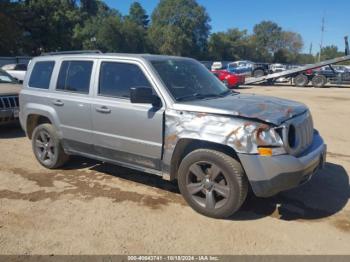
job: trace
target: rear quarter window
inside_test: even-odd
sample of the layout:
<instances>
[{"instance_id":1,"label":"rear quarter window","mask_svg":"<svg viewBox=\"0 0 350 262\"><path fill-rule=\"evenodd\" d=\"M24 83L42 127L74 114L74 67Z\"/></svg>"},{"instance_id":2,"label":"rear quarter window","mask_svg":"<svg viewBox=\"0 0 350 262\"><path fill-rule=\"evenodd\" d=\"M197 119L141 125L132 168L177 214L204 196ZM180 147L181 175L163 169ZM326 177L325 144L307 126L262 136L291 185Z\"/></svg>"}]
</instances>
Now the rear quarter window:
<instances>
[{"instance_id":1,"label":"rear quarter window","mask_svg":"<svg viewBox=\"0 0 350 262\"><path fill-rule=\"evenodd\" d=\"M29 81L29 86L35 88L48 89L49 87L52 74L55 63L54 61L43 61L39 62L36 62L31 73L31 75Z\"/></svg>"}]
</instances>

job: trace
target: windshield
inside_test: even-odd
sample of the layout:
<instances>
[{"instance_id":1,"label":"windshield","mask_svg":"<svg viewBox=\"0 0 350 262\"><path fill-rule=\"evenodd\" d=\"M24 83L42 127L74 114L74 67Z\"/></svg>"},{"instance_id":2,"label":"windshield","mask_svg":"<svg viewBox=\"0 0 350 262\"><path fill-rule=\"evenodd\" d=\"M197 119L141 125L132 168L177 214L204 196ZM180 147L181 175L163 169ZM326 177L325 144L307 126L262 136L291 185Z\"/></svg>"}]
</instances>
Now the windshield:
<instances>
[{"instance_id":1,"label":"windshield","mask_svg":"<svg viewBox=\"0 0 350 262\"><path fill-rule=\"evenodd\" d=\"M232 92L223 84L209 71L201 64L195 60L170 58L166 60L156 60L150 61L159 75L161 79L169 91L176 101L186 101L213 98L223 96Z\"/></svg>"},{"instance_id":2,"label":"windshield","mask_svg":"<svg viewBox=\"0 0 350 262\"><path fill-rule=\"evenodd\" d=\"M17 83L17 81L10 75L4 71L2 70L0 70L0 83Z\"/></svg>"}]
</instances>

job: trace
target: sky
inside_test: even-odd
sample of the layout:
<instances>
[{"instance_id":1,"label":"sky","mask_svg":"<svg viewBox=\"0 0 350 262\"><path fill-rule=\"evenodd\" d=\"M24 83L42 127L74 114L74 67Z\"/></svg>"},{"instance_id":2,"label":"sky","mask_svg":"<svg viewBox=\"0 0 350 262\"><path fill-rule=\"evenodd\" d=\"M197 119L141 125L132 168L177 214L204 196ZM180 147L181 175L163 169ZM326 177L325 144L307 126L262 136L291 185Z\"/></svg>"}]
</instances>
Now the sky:
<instances>
[{"instance_id":1,"label":"sky","mask_svg":"<svg viewBox=\"0 0 350 262\"><path fill-rule=\"evenodd\" d=\"M205 7L211 19L210 23L212 28L211 32L225 31L230 28L246 29L251 33L253 29L254 25L264 20L270 20L276 22L285 30L297 32L302 35L304 42L304 52L308 53L312 42L312 52L316 54L319 50L321 38L321 26L322 16L325 16L325 30L323 40L323 45L337 45L340 51L344 51L344 35L350 35L350 0L254 0L196 0L199 4ZM129 7L134 0L107 0L105 1L109 6L118 10L124 15L128 13ZM149 15L150 15L160 0L139 0L140 4L144 7Z\"/></svg>"}]
</instances>

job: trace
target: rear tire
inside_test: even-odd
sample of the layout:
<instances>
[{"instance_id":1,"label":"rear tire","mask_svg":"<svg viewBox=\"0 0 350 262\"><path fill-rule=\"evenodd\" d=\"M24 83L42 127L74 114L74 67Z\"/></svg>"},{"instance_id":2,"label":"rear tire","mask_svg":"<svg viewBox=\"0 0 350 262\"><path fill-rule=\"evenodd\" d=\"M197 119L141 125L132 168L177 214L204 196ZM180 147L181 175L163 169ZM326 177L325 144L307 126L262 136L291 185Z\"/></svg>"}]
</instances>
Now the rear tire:
<instances>
[{"instance_id":1,"label":"rear tire","mask_svg":"<svg viewBox=\"0 0 350 262\"><path fill-rule=\"evenodd\" d=\"M64 165L68 161L69 157L64 151L58 136L55 129L51 124L46 123L38 126L34 129L32 137L32 148L35 156L40 164L47 168L51 169L55 169L60 167Z\"/></svg>"},{"instance_id":2,"label":"rear tire","mask_svg":"<svg viewBox=\"0 0 350 262\"><path fill-rule=\"evenodd\" d=\"M240 163L231 157L219 151L207 149L198 149L188 154L182 161L178 170L178 183L180 191L187 202L194 210L204 215L215 218L226 218L230 216L238 210L246 199L248 188L248 182Z\"/></svg>"},{"instance_id":3,"label":"rear tire","mask_svg":"<svg viewBox=\"0 0 350 262\"><path fill-rule=\"evenodd\" d=\"M314 76L312 80L312 84L314 87L321 88L325 86L327 82L327 78L325 76L321 75L317 75L315 76Z\"/></svg>"},{"instance_id":4,"label":"rear tire","mask_svg":"<svg viewBox=\"0 0 350 262\"><path fill-rule=\"evenodd\" d=\"M304 87L308 85L309 80L307 76L302 74L300 74L295 77L294 77L293 81L295 86L300 87Z\"/></svg>"}]
</instances>

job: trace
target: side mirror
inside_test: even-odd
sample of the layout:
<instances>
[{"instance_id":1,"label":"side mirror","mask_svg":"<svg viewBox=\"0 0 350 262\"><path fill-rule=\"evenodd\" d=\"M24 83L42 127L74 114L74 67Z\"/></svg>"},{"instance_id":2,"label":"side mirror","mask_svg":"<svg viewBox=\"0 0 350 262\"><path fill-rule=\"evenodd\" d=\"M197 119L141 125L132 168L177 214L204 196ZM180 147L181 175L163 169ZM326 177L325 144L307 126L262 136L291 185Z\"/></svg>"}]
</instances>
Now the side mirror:
<instances>
[{"instance_id":1,"label":"side mirror","mask_svg":"<svg viewBox=\"0 0 350 262\"><path fill-rule=\"evenodd\" d=\"M161 102L160 98L152 93L152 89L149 87L134 87L130 88L130 99L131 103L142 103L151 104L156 107L160 107L161 103Z\"/></svg>"}]
</instances>

